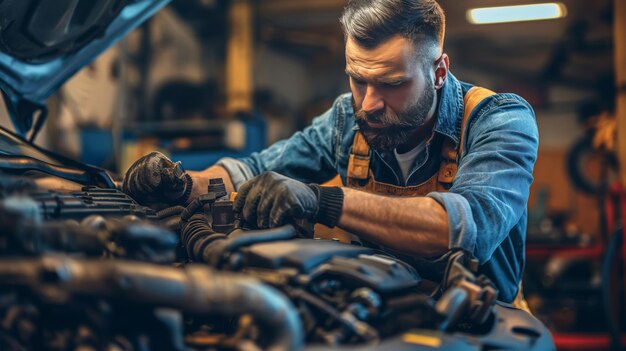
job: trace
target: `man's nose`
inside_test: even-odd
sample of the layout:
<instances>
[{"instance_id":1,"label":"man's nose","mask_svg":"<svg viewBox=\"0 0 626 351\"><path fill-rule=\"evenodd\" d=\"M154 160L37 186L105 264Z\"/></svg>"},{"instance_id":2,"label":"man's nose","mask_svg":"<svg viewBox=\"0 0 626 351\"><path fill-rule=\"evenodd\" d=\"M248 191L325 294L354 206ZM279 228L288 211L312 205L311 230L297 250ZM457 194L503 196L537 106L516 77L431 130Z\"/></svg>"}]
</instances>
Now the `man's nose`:
<instances>
[{"instance_id":1,"label":"man's nose","mask_svg":"<svg viewBox=\"0 0 626 351\"><path fill-rule=\"evenodd\" d=\"M365 96L362 105L362 110L367 113L372 113L380 110L384 108L384 102L382 98L371 85L367 87Z\"/></svg>"}]
</instances>

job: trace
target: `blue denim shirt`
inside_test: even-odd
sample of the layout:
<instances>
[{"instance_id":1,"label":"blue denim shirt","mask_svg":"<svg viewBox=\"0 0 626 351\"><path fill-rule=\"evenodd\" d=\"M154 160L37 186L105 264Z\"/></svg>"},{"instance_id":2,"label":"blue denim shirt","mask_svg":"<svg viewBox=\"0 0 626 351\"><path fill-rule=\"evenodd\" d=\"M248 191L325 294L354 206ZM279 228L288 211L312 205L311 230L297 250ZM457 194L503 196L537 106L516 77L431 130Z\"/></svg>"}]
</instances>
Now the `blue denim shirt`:
<instances>
[{"instance_id":1,"label":"blue denim shirt","mask_svg":"<svg viewBox=\"0 0 626 351\"><path fill-rule=\"evenodd\" d=\"M427 194L446 209L449 219L449 246L450 250L460 248L471 252L480 262L479 272L487 275L500 290L499 299L509 302L515 297L524 267L527 214L526 208L538 144L538 132L533 110L525 100L515 94L497 94L483 101L474 111L468 122L462 156L454 182L448 192L434 192ZM345 185L348 160L356 127L350 93L338 97L331 108L313 121L312 125L288 139L276 143L264 150L242 159L223 159L217 162L228 170L236 188L249 179L265 171L273 171L304 182L322 183L339 174ZM460 138L464 94L472 85L458 81L451 73L441 91L434 137L427 147L415 160L406 182L402 182L401 173L393 152L372 152L370 165L376 180L397 185L418 185L438 171L442 137L449 137L458 144ZM414 257L415 266L428 267L431 262L435 280L440 275L442 259L431 261ZM422 269L418 268L423 276L430 275Z\"/></svg>"}]
</instances>

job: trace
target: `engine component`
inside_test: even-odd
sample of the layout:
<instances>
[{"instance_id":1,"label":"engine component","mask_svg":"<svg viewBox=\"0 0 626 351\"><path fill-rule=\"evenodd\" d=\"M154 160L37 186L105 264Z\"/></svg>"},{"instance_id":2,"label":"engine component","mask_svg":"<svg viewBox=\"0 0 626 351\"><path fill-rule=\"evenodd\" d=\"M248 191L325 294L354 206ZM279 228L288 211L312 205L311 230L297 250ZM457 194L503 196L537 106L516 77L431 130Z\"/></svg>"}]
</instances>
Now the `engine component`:
<instances>
[{"instance_id":1,"label":"engine component","mask_svg":"<svg viewBox=\"0 0 626 351\"><path fill-rule=\"evenodd\" d=\"M115 261L80 260L55 256L45 256L39 259L0 259L0 286L5 297L0 304L0 310L12 309L20 314L0 326L1 333L0 344L3 350L21 350L17 346L40 350L75 349L81 346L104 348L111 343L121 346L141 345L141 336L149 336L150 348L156 350L187 350L179 337L182 330L181 318L169 318L169 325L158 321L154 313L160 309L171 309L192 315L217 314L232 316L247 314L262 328L261 333L267 342L261 346L268 350L298 350L303 346L302 328L294 306L282 294L250 277L239 276L215 272L207 267L193 266L180 269L135 262ZM22 291L18 299L21 303L7 305L7 292ZM48 317L58 317L59 307L68 305L62 318L43 318ZM122 328L106 329L116 324L112 320L122 324ZM122 347L121 350L137 350L133 347ZM116 341L116 337L122 337L126 342ZM71 306L87 308L81 311ZM89 315L89 310L97 314Z\"/></svg>"},{"instance_id":2,"label":"engine component","mask_svg":"<svg viewBox=\"0 0 626 351\"><path fill-rule=\"evenodd\" d=\"M155 217L152 211L138 211L134 202L120 192L87 188L83 193L68 194L31 192L33 198L18 193L0 200L0 227L4 228L0 234L0 256L15 255L37 255L49 252L77 253L89 256L100 256L104 254L114 257L120 257L157 262L173 262L175 258L175 249L177 242L176 234L162 227L141 220L137 215L144 217ZM119 217L106 218L96 214L88 215L90 209L109 215L118 215ZM43 221L52 218L72 218L63 220ZM82 219L81 223L74 219Z\"/></svg>"},{"instance_id":3,"label":"engine component","mask_svg":"<svg viewBox=\"0 0 626 351\"><path fill-rule=\"evenodd\" d=\"M248 231L239 229L232 232L227 236L213 231L203 215L195 215L182 226L181 239L191 260L204 262L223 270L238 271L257 277L281 290L299 306L308 340L335 344L359 342L376 342L381 337L376 327L380 327L386 333L391 333L398 328L383 327L392 318L396 318L400 314L411 314L419 308L420 312L413 320L416 326L425 326L427 320L436 320L434 306L424 296L412 297L405 296L418 288L421 278L410 266L391 257L382 255L372 249L330 241L299 239L293 226L287 226L266 230Z\"/></svg>"},{"instance_id":4,"label":"engine component","mask_svg":"<svg viewBox=\"0 0 626 351\"><path fill-rule=\"evenodd\" d=\"M497 293L489 281L473 274L475 263L460 252L451 255L444 280L432 297L433 289L410 264L379 250L331 241L304 239L293 225L265 230L239 229L222 182L210 181L208 193L199 197L186 207L178 206L155 213L115 190L86 188L77 193L39 192L18 183L7 183L0 197L0 337L0 348L10 350L38 349L47 350L92 349L144 350L299 349L307 342L307 349L316 349L318 345L339 350L345 345L353 349L415 348L411 341L419 339L418 330L427 331L451 349L550 349L550 337L541 324L524 312L498 305L495 301ZM180 269L154 263L171 263L176 258L189 262L205 263L222 273L195 263ZM186 254L175 256L179 237ZM125 260L94 260L101 256Z\"/></svg>"},{"instance_id":5,"label":"engine component","mask_svg":"<svg viewBox=\"0 0 626 351\"><path fill-rule=\"evenodd\" d=\"M99 215L91 215L83 219L81 223L74 220L54 221L43 222L46 207L28 197L20 196L12 196L0 200L0 225L3 229L0 233L0 255L37 255L48 252L55 252L76 253L89 256L101 256L105 254L114 257L120 257L157 262L172 262L176 259L174 251L178 243L176 234L164 228L141 220L137 216L127 215L119 219L111 218L107 219Z\"/></svg>"},{"instance_id":6,"label":"engine component","mask_svg":"<svg viewBox=\"0 0 626 351\"><path fill-rule=\"evenodd\" d=\"M47 192L33 192L29 194L32 199L40 204L44 219L49 220L69 219L80 220L91 215L99 215L107 217L120 217L131 215L144 219L157 220L156 212L147 207L139 205L131 198L127 195L115 189L105 189L94 187L84 187L81 192L69 193Z\"/></svg>"},{"instance_id":7,"label":"engine component","mask_svg":"<svg viewBox=\"0 0 626 351\"><path fill-rule=\"evenodd\" d=\"M476 324L484 324L491 313L493 307L498 295L498 291L487 277L483 275L476 277L470 269L476 272L478 267L478 261L470 258L468 254L463 251L456 251L450 256L445 274L440 289L442 296L437 305L437 310L445 315L453 315L456 317L447 319L447 325L442 326L442 330L447 330L453 326L452 321L458 321L457 316L466 316L465 318Z\"/></svg>"},{"instance_id":8,"label":"engine component","mask_svg":"<svg viewBox=\"0 0 626 351\"><path fill-rule=\"evenodd\" d=\"M12 177L7 175L0 171L0 198L8 197L13 195L26 193L32 191L36 190L36 185L31 179L23 177Z\"/></svg>"}]
</instances>

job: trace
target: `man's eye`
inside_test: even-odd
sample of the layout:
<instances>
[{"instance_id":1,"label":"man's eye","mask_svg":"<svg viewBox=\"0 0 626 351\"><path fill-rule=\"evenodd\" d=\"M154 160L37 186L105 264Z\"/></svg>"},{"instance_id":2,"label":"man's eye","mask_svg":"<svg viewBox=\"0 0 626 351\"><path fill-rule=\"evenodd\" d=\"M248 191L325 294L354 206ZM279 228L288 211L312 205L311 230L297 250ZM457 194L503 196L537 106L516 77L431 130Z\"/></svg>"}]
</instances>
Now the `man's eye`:
<instances>
[{"instance_id":1,"label":"man's eye","mask_svg":"<svg viewBox=\"0 0 626 351\"><path fill-rule=\"evenodd\" d=\"M399 82L394 82L384 83L383 86L385 87L392 88L401 86L404 82L402 81L397 81Z\"/></svg>"},{"instance_id":2,"label":"man's eye","mask_svg":"<svg viewBox=\"0 0 626 351\"><path fill-rule=\"evenodd\" d=\"M362 85L367 84L363 81L355 78L351 78L354 84L358 85Z\"/></svg>"}]
</instances>

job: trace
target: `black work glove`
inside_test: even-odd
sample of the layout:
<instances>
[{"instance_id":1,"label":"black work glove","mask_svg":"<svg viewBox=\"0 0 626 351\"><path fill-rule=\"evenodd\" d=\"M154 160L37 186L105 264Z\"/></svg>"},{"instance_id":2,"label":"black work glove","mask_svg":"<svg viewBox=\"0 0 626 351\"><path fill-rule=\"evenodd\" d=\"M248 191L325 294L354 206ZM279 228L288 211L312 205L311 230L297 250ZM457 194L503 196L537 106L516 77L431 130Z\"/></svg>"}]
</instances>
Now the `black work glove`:
<instances>
[{"instance_id":1,"label":"black work glove","mask_svg":"<svg viewBox=\"0 0 626 351\"><path fill-rule=\"evenodd\" d=\"M266 172L244 183L239 190L234 206L234 211L241 214L245 222L252 225L256 224L258 228L270 228L282 225L293 219L306 219L313 222L319 222L331 226L337 225L343 202L343 193L339 187L321 187L315 184L307 185L274 172Z\"/></svg>"},{"instance_id":2,"label":"black work glove","mask_svg":"<svg viewBox=\"0 0 626 351\"><path fill-rule=\"evenodd\" d=\"M133 163L124 176L122 190L142 205L185 205L191 192L193 183L191 178L183 169L179 162L174 163L166 156L159 152L153 152L142 157Z\"/></svg>"}]
</instances>

